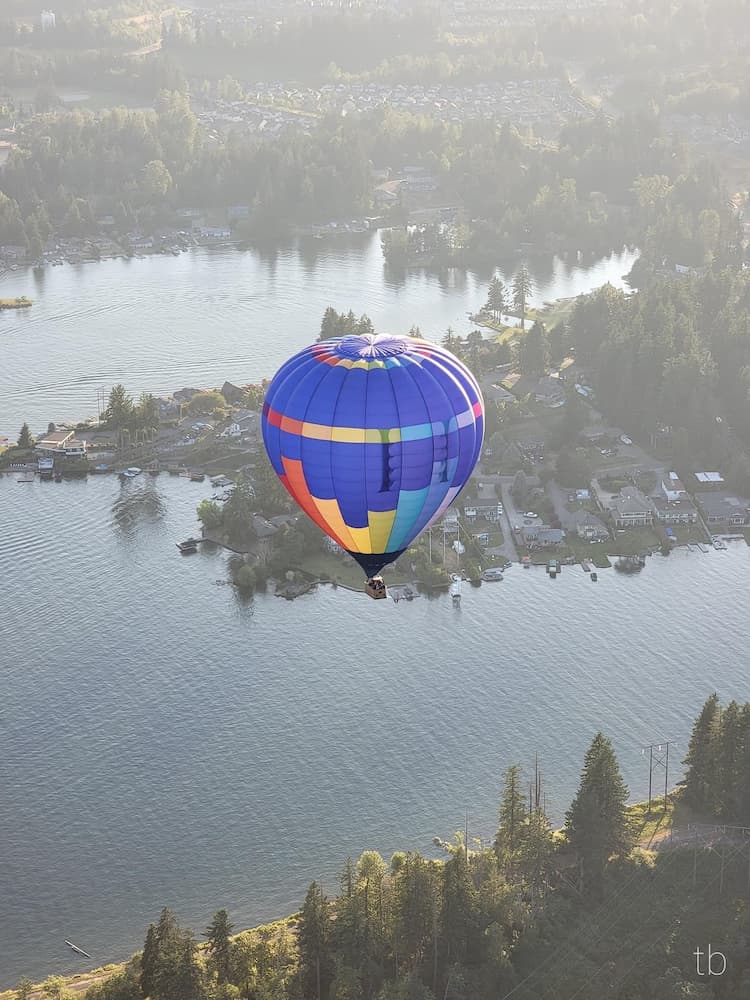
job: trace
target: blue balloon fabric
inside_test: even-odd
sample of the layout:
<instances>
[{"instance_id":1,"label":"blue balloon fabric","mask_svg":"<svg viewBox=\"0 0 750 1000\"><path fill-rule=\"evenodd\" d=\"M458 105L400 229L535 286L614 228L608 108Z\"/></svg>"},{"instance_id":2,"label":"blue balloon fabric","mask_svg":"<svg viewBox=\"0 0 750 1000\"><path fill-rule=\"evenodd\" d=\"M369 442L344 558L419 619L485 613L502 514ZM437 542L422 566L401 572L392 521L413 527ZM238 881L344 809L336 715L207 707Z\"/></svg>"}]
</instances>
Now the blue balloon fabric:
<instances>
[{"instance_id":1,"label":"blue balloon fabric","mask_svg":"<svg viewBox=\"0 0 750 1000\"><path fill-rule=\"evenodd\" d=\"M484 430L484 408L480 389L471 373L452 353L437 345L416 338L385 335L363 335L331 339L311 345L287 361L271 381L263 407L262 428L266 450L279 479L307 515L358 561L369 577L396 559L422 531L440 518L465 485L481 453Z\"/></svg>"}]
</instances>

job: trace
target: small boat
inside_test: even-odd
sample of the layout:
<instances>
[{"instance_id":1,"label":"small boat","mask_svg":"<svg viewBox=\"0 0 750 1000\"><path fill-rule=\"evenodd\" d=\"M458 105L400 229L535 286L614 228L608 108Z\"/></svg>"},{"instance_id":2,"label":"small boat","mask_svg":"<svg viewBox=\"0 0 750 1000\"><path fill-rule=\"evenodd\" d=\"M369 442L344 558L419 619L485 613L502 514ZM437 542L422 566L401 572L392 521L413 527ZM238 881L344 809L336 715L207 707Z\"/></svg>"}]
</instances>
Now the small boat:
<instances>
[{"instance_id":1,"label":"small boat","mask_svg":"<svg viewBox=\"0 0 750 1000\"><path fill-rule=\"evenodd\" d=\"M596 572L595 571L590 573L590 578L593 582L597 582L598 578L598 576Z\"/></svg>"},{"instance_id":2,"label":"small boat","mask_svg":"<svg viewBox=\"0 0 750 1000\"><path fill-rule=\"evenodd\" d=\"M178 548L183 555L196 553L199 540L190 538L184 541L176 543Z\"/></svg>"},{"instance_id":3,"label":"small boat","mask_svg":"<svg viewBox=\"0 0 750 1000\"><path fill-rule=\"evenodd\" d=\"M95 474L105 474L110 471L110 467L106 464L98 464L93 468L92 473Z\"/></svg>"},{"instance_id":4,"label":"small boat","mask_svg":"<svg viewBox=\"0 0 750 1000\"><path fill-rule=\"evenodd\" d=\"M79 947L74 944L69 940L65 940L65 944L69 947L76 953L91 960L92 956Z\"/></svg>"},{"instance_id":5,"label":"small boat","mask_svg":"<svg viewBox=\"0 0 750 1000\"><path fill-rule=\"evenodd\" d=\"M139 475L143 472L139 467L130 467L126 470L126 474L131 478Z\"/></svg>"},{"instance_id":6,"label":"small boat","mask_svg":"<svg viewBox=\"0 0 750 1000\"><path fill-rule=\"evenodd\" d=\"M503 573L501 569L496 567L492 568L492 567L483 571L481 579L486 582L499 581L503 581Z\"/></svg>"},{"instance_id":7,"label":"small boat","mask_svg":"<svg viewBox=\"0 0 750 1000\"><path fill-rule=\"evenodd\" d=\"M189 477L191 481L196 482L203 482L205 479L205 474L199 470L195 470L191 472Z\"/></svg>"}]
</instances>

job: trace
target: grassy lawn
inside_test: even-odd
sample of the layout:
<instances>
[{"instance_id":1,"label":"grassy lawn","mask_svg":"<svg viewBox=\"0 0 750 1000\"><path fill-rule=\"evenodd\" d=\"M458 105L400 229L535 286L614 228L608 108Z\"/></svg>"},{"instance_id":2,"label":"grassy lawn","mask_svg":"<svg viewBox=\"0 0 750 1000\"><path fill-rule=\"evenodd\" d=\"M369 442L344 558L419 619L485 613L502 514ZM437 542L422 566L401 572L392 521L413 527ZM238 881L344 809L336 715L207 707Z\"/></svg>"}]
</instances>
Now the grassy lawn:
<instances>
[{"instance_id":1,"label":"grassy lawn","mask_svg":"<svg viewBox=\"0 0 750 1000\"><path fill-rule=\"evenodd\" d=\"M616 532L614 540L605 543L606 550L609 555L637 555L648 550L661 547L661 541L654 529L645 528L634 528Z\"/></svg>"},{"instance_id":2,"label":"grassy lawn","mask_svg":"<svg viewBox=\"0 0 750 1000\"><path fill-rule=\"evenodd\" d=\"M659 795L658 788L654 788L652 796L651 811L647 807L647 802L636 803L627 807L627 812L632 822L637 841L640 846L648 848L656 841L660 840L669 835L675 821L676 808L674 798L670 793L667 797L667 809L665 813L663 794Z\"/></svg>"},{"instance_id":3,"label":"grassy lawn","mask_svg":"<svg viewBox=\"0 0 750 1000\"><path fill-rule=\"evenodd\" d=\"M607 555L610 542L601 542L591 543L577 537L573 536L566 539L567 546L571 552L578 560L587 559L591 561L596 568L608 568L612 565Z\"/></svg>"},{"instance_id":4,"label":"grassy lawn","mask_svg":"<svg viewBox=\"0 0 750 1000\"><path fill-rule=\"evenodd\" d=\"M548 331L559 323L569 320L575 305L576 299L574 298L562 298L549 305L535 312L535 317L544 323Z\"/></svg>"},{"instance_id":5,"label":"grassy lawn","mask_svg":"<svg viewBox=\"0 0 750 1000\"><path fill-rule=\"evenodd\" d=\"M687 525L672 525L671 527L678 544L683 544L700 542L706 544L710 544L710 540L700 523L696 522L695 524Z\"/></svg>"}]
</instances>

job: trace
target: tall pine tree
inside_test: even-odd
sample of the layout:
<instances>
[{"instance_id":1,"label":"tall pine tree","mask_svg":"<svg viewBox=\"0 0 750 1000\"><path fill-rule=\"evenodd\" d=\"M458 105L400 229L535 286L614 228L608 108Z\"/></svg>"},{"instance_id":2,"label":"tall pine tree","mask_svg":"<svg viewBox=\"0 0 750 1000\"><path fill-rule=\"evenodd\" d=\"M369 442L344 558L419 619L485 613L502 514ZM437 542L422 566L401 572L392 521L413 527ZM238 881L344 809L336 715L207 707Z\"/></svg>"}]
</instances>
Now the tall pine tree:
<instances>
[{"instance_id":1,"label":"tall pine tree","mask_svg":"<svg viewBox=\"0 0 750 1000\"><path fill-rule=\"evenodd\" d=\"M208 939L207 946L209 954L209 964L216 975L218 984L223 985L231 980L231 937L233 926L229 920L228 914L225 909L220 909L215 915L207 930L206 935Z\"/></svg>"},{"instance_id":2,"label":"tall pine tree","mask_svg":"<svg viewBox=\"0 0 750 1000\"><path fill-rule=\"evenodd\" d=\"M581 782L578 792L566 816L565 830L570 843L578 850L583 863L584 878L594 883L600 882L610 855L630 851L633 840L626 809L628 790L623 781L612 744L602 733L598 732L585 756Z\"/></svg>"},{"instance_id":3,"label":"tall pine tree","mask_svg":"<svg viewBox=\"0 0 750 1000\"><path fill-rule=\"evenodd\" d=\"M718 695L713 692L706 701L694 725L684 763L687 769L683 783L685 802L698 811L713 811L716 772L715 763L715 744L720 722L720 712Z\"/></svg>"}]
</instances>

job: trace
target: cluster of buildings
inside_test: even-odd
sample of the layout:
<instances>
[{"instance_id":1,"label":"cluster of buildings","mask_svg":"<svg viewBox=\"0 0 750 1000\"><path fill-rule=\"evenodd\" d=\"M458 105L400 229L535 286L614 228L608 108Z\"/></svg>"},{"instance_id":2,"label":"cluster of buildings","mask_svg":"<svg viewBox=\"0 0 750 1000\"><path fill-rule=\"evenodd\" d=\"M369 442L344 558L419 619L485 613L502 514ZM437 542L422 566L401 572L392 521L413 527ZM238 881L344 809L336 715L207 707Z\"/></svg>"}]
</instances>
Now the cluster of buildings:
<instances>
[{"instance_id":1,"label":"cluster of buildings","mask_svg":"<svg viewBox=\"0 0 750 1000\"><path fill-rule=\"evenodd\" d=\"M703 114L680 115L672 114L665 119L664 128L667 133L680 136L687 139L696 146L710 147L714 149L721 148L747 154L750 153L750 118L728 114L725 119Z\"/></svg>"},{"instance_id":2,"label":"cluster of buildings","mask_svg":"<svg viewBox=\"0 0 750 1000\"><path fill-rule=\"evenodd\" d=\"M484 83L466 86L445 83L429 85L352 82L330 83L317 88L293 87L283 83L262 82L252 85L252 101L218 101L204 113L204 124L237 124L241 121L256 129L259 116L274 114L273 124L293 124L308 129L318 115L332 113L370 112L384 106L417 114L422 114L447 122L460 123L471 118L506 119L525 125L554 125L573 117L590 114L590 107L562 81L553 77Z\"/></svg>"},{"instance_id":3,"label":"cluster of buildings","mask_svg":"<svg viewBox=\"0 0 750 1000\"><path fill-rule=\"evenodd\" d=\"M219 99L211 101L203 101L193 109L197 117L210 139L220 141L230 134L237 133L256 136L263 139L275 139L286 130L292 129L308 133L317 123L319 117L318 113L309 113L303 108L290 108L279 105L275 106L259 92L256 99L239 100Z\"/></svg>"},{"instance_id":4,"label":"cluster of buildings","mask_svg":"<svg viewBox=\"0 0 750 1000\"><path fill-rule=\"evenodd\" d=\"M652 495L647 496L634 486L623 487L618 495L602 502L606 505L616 529L651 527L655 525L670 526L695 524L701 517L710 531L711 527L742 527L750 524L750 500L726 490L723 476L714 472L699 472L694 475L699 488L691 496L675 472L670 472L661 478Z\"/></svg>"}]
</instances>

